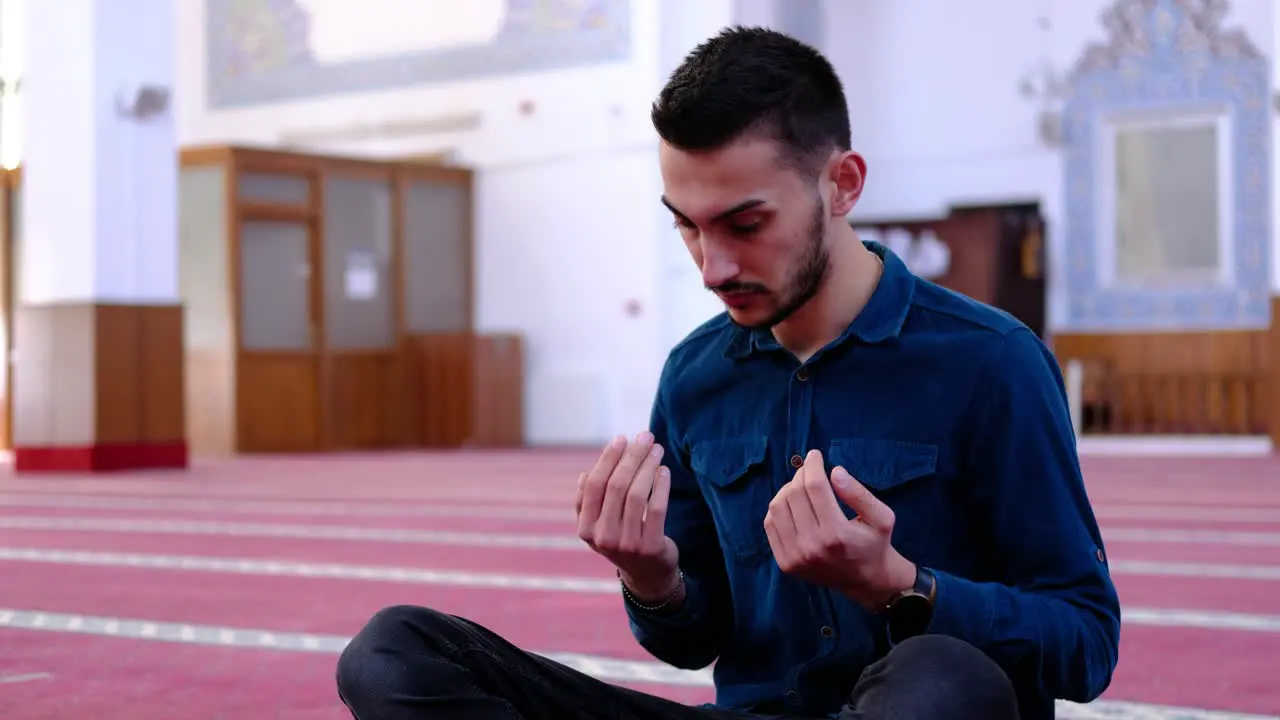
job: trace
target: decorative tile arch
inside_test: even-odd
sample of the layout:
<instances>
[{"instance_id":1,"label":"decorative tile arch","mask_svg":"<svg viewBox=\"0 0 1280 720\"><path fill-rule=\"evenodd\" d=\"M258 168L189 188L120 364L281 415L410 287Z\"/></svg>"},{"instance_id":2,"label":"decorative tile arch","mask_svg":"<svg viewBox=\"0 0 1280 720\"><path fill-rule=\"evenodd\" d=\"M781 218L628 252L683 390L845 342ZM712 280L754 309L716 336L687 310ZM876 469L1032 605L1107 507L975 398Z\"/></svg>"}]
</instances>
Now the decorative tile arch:
<instances>
[{"instance_id":1,"label":"decorative tile arch","mask_svg":"<svg viewBox=\"0 0 1280 720\"><path fill-rule=\"evenodd\" d=\"M1072 73L1064 109L1066 221L1063 276L1068 304L1064 330L1153 330L1266 327L1269 321L1271 218L1271 109L1270 62L1242 31L1222 29L1227 0L1119 0L1101 17L1108 34L1107 42L1088 47ZM1111 169L1099 165L1107 117L1132 112L1177 116L1210 107L1225 110L1222 126L1228 129L1230 200L1220 212L1229 213L1226 260L1231 284L1154 289L1112 287L1103 282L1105 258L1101 256L1099 229L1107 204L1099 191Z\"/></svg>"},{"instance_id":2,"label":"decorative tile arch","mask_svg":"<svg viewBox=\"0 0 1280 720\"><path fill-rule=\"evenodd\" d=\"M318 63L309 47L310 16L296 0L205 0L206 66L207 103L211 109L225 109L332 95L559 69L626 60L632 52L630 0L506 0L505 22L493 43L446 50L396 54L334 64Z\"/></svg>"}]
</instances>

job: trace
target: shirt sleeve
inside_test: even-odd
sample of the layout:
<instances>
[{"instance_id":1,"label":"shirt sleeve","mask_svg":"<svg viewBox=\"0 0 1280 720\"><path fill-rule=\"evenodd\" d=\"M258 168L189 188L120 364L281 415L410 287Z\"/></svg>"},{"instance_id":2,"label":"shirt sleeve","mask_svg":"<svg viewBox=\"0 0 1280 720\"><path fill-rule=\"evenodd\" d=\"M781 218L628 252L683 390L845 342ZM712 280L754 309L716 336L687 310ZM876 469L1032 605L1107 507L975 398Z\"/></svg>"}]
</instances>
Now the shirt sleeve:
<instances>
[{"instance_id":1,"label":"shirt sleeve","mask_svg":"<svg viewBox=\"0 0 1280 720\"><path fill-rule=\"evenodd\" d=\"M732 615L724 560L712 516L687 460L672 432L660 388L651 419L651 432L666 451L663 463L671 471L671 487L665 529L679 549L680 564L685 576L686 596L677 610L645 611L628 602L624 602L633 634L641 645L658 660L681 669L703 669L719 658L732 624Z\"/></svg>"},{"instance_id":2,"label":"shirt sleeve","mask_svg":"<svg viewBox=\"0 0 1280 720\"><path fill-rule=\"evenodd\" d=\"M983 508L985 528L1000 576L980 582L938 572L936 606L930 632L953 635L980 648L1001 665L1019 687L1038 687L1051 697L1078 702L1094 701L1109 685L1117 662L1121 618L1117 594L1110 576L1100 532L1085 489L1060 370L1048 348L1026 328L1020 328L1006 335L997 357L973 389L972 440L966 451L965 472L974 489L973 507Z\"/></svg>"}]
</instances>

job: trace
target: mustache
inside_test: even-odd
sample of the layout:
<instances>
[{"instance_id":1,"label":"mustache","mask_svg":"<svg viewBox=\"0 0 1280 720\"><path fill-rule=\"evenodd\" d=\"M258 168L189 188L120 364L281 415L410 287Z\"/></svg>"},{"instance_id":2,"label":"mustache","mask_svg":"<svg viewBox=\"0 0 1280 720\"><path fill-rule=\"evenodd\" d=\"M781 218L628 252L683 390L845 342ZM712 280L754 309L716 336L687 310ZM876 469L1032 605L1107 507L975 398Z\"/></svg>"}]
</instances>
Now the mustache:
<instances>
[{"instance_id":1,"label":"mustache","mask_svg":"<svg viewBox=\"0 0 1280 720\"><path fill-rule=\"evenodd\" d=\"M731 281L713 286L707 285L707 289L713 292L725 294L746 293L746 292L767 293L768 289L764 285L757 283Z\"/></svg>"}]
</instances>

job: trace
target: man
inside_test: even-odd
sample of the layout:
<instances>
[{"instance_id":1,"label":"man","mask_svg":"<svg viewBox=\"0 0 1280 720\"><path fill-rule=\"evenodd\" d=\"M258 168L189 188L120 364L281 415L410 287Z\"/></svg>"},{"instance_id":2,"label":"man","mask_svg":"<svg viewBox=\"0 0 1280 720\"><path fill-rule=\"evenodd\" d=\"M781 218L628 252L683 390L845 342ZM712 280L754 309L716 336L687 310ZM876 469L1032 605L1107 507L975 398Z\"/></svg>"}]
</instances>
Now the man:
<instances>
[{"instance_id":1,"label":"man","mask_svg":"<svg viewBox=\"0 0 1280 720\"><path fill-rule=\"evenodd\" d=\"M1058 367L1039 339L1010 316L915 277L883 246L861 243L845 219L865 186L866 163L852 150L844 92L830 65L815 50L769 30L734 28L697 47L672 77L653 108L666 203L706 284L728 307L673 349L662 374L649 433L611 443L577 485L578 533L616 567L634 635L653 656L680 668L716 667L717 707L686 707L592 679L513 647L488 629L425 608L384 609L352 642L338 665L339 692L359 720L414 718L788 718L1033 720L1053 717L1055 697L1089 702L1107 688L1118 656L1119 609L1098 529L1084 490Z\"/></svg>"}]
</instances>

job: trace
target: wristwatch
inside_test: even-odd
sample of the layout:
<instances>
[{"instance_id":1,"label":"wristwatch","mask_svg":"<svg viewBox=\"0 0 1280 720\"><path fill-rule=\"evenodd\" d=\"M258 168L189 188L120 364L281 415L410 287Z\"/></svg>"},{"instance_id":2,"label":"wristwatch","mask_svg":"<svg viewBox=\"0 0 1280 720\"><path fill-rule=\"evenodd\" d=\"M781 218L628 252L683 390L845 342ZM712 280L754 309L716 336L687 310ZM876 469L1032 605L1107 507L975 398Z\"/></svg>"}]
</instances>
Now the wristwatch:
<instances>
[{"instance_id":1,"label":"wristwatch","mask_svg":"<svg viewBox=\"0 0 1280 720\"><path fill-rule=\"evenodd\" d=\"M933 573L926 568L918 566L915 581L911 588L899 594L887 604L886 611L888 636L891 643L895 645L905 640L925 633L932 621L936 588L936 579Z\"/></svg>"}]
</instances>

